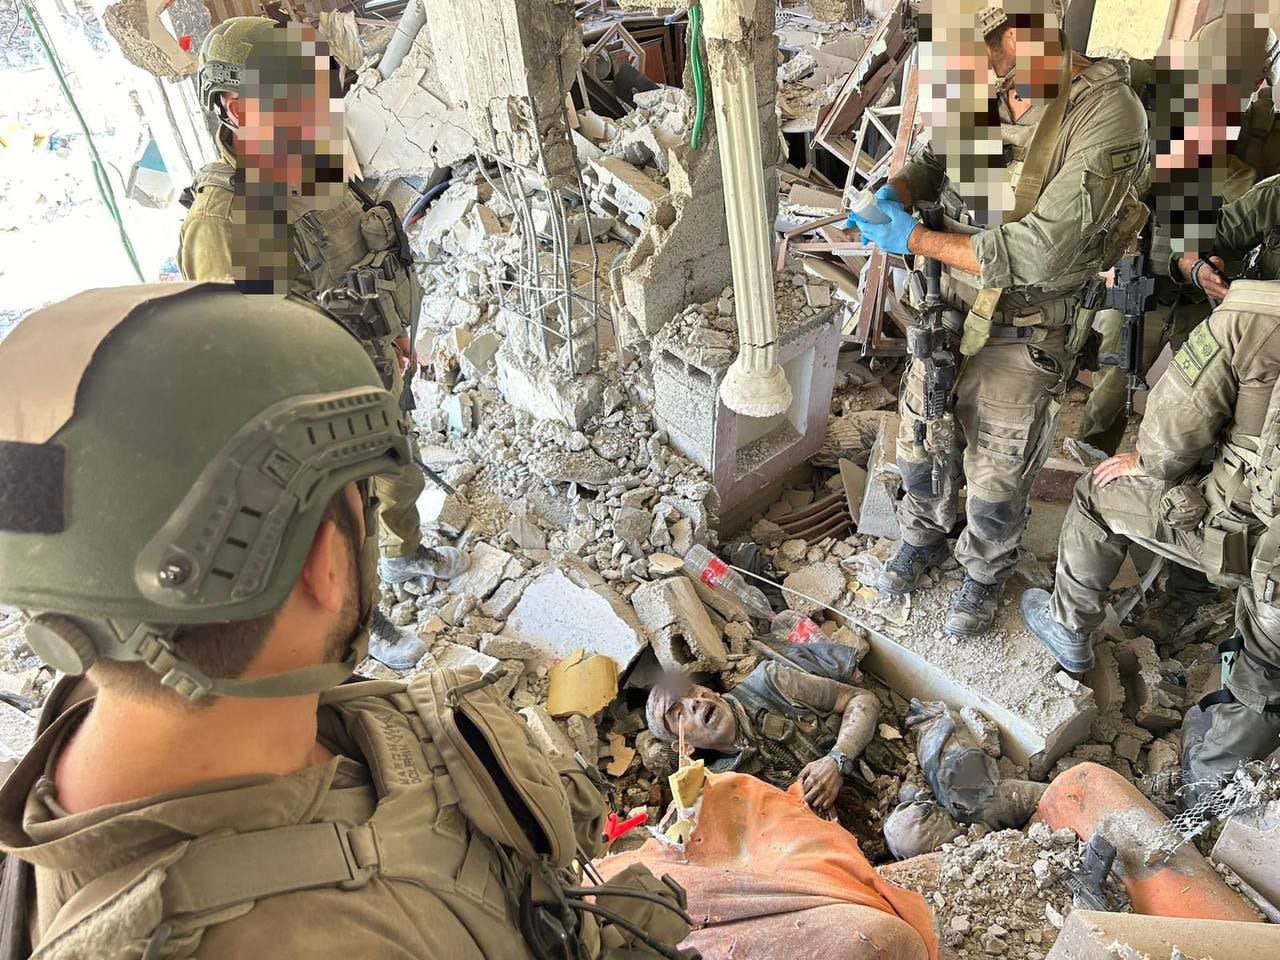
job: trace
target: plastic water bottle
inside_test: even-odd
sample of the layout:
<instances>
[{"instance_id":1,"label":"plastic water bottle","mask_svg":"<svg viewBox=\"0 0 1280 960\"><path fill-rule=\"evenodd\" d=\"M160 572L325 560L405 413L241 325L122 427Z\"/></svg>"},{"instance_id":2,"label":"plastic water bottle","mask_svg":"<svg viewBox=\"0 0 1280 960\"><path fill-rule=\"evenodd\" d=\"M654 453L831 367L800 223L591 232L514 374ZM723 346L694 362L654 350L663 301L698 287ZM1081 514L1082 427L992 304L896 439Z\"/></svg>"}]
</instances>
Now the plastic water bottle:
<instances>
[{"instance_id":1,"label":"plastic water bottle","mask_svg":"<svg viewBox=\"0 0 1280 960\"><path fill-rule=\"evenodd\" d=\"M774 616L771 626L771 633L776 638L794 644L807 644L817 641L825 641L827 638L817 623L809 617L797 611L791 610L783 610Z\"/></svg>"},{"instance_id":2,"label":"plastic water bottle","mask_svg":"<svg viewBox=\"0 0 1280 960\"><path fill-rule=\"evenodd\" d=\"M888 222L888 218L878 206L875 195L872 191L866 188L862 188L849 195L849 208L851 212L855 213L862 219L872 223L880 224Z\"/></svg>"},{"instance_id":3,"label":"plastic water bottle","mask_svg":"<svg viewBox=\"0 0 1280 960\"><path fill-rule=\"evenodd\" d=\"M713 588L721 589L733 596L741 603L752 617L772 620L775 615L768 600L759 588L749 586L739 573L705 547L695 544L684 557L684 568L687 573Z\"/></svg>"}]
</instances>

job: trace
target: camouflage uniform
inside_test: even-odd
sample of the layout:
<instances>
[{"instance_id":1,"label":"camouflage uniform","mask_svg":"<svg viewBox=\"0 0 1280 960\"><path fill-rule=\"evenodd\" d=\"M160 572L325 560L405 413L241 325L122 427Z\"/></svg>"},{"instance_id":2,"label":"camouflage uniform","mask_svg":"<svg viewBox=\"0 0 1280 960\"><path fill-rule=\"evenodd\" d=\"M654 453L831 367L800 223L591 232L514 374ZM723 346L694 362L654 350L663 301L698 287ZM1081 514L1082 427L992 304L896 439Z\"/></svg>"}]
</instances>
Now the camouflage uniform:
<instances>
[{"instance_id":1,"label":"camouflage uniform","mask_svg":"<svg viewBox=\"0 0 1280 960\"><path fill-rule=\"evenodd\" d=\"M244 188L234 153L220 139L223 160L203 168L196 176L191 205L180 232L178 260L183 277L190 280L246 279L246 271L266 266L259 258L279 257L288 280L289 295L313 302L341 280L339 271L353 267L369 254L367 213L352 189L341 189L332 204L317 209L314 199L295 194L288 196L288 235L282 234L269 223L260 231L247 225L253 220L236 188ZM379 548L383 558L412 557L422 541L417 502L425 487L423 473L412 463L396 475L378 477L375 484L380 503ZM395 339L406 337L420 307L421 291L411 269L402 281L406 287L394 309L400 320L380 336L363 340L389 389L398 396L405 389ZM274 249L286 238L289 249ZM308 271L303 258L316 265Z\"/></svg>"},{"instance_id":2,"label":"camouflage uniform","mask_svg":"<svg viewBox=\"0 0 1280 960\"><path fill-rule=\"evenodd\" d=\"M905 494L898 512L905 542L921 548L940 543L955 523L961 472L968 489L967 524L956 547L956 557L975 581L999 585L1012 573L1026 521L1031 483L1049 453L1061 397L1066 390L1073 362L1066 345L1068 330L1076 315L1081 284L1100 268L1106 237L1146 157L1145 113L1128 84L1127 67L1105 59L1089 65L1073 79L1065 121L1054 146L1043 192L1027 217L974 234L971 246L981 265L980 278L948 268L943 277L943 294L950 303L970 308L980 288L1003 288L989 342L963 364L955 388L955 419L964 462L940 497L932 493L931 462L913 454L915 425L922 419L923 364L911 363L901 392L898 458ZM927 152L900 171L914 201L937 199L944 185L943 167ZM1036 105L1015 122L1001 97L999 108L1005 142L1022 143L1043 114L1045 104Z\"/></svg>"},{"instance_id":3,"label":"camouflage uniform","mask_svg":"<svg viewBox=\"0 0 1280 960\"><path fill-rule=\"evenodd\" d=\"M1145 314L1142 370L1147 371L1168 342L1176 352L1191 331L1210 314L1210 306L1201 293L1182 283L1170 261L1171 242L1166 225L1156 223L1150 268L1156 277L1156 305ZM1277 122L1270 87L1259 92L1244 115L1229 175L1223 179L1220 194L1228 205L1239 200L1257 181L1280 173L1280 126ZM1126 373L1116 366L1105 366L1094 374L1079 438L1109 453L1115 453L1125 426L1121 414L1124 405ZM1094 325L1102 335L1101 353L1117 353L1123 318L1118 310L1100 312Z\"/></svg>"},{"instance_id":4,"label":"camouflage uniform","mask_svg":"<svg viewBox=\"0 0 1280 960\"><path fill-rule=\"evenodd\" d=\"M1208 769L1234 766L1235 758L1263 756L1280 743L1280 618L1269 570L1259 579L1259 563L1275 562L1277 552L1272 546L1270 562L1260 556L1280 506L1280 458L1274 453L1280 410L1280 281L1236 281L1219 309L1194 330L1150 395L1138 442L1139 472L1098 487L1090 474L1080 480L1063 527L1054 590L1048 609L1055 623L1086 636L1101 624L1106 593L1132 543L1185 566L1200 568L1222 586L1238 587L1237 627L1243 646L1224 683L1232 701L1212 706L1213 722L1195 761ZM1207 477L1196 476L1203 457L1217 446L1217 455Z\"/></svg>"}]
</instances>

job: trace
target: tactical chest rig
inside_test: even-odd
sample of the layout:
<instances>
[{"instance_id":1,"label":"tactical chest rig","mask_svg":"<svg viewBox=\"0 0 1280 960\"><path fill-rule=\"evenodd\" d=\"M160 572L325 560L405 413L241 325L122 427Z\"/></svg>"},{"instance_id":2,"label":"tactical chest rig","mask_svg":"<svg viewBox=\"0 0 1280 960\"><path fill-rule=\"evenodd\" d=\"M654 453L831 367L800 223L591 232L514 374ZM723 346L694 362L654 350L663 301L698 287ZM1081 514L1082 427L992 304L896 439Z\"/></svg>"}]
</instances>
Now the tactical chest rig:
<instances>
[{"instance_id":1,"label":"tactical chest rig","mask_svg":"<svg viewBox=\"0 0 1280 960\"><path fill-rule=\"evenodd\" d=\"M781 714L775 705L768 702L747 685L739 685L728 697L741 708L754 735L746 746L734 756L715 761L707 766L715 772L736 771L756 775L782 790L787 790L805 765L826 755L835 739L832 735L825 747L802 729L795 719Z\"/></svg>"},{"instance_id":2,"label":"tactical chest rig","mask_svg":"<svg viewBox=\"0 0 1280 960\"><path fill-rule=\"evenodd\" d=\"M279 895L326 888L355 892L378 880L407 884L387 899L388 909L412 910L414 887L427 889L464 924L485 958L556 960L659 956L680 960L695 960L698 955L673 948L689 931L683 891L670 880L659 881L637 864L608 885L580 886L572 863L590 861L580 839L589 835L598 847L604 808L583 771L557 772L531 742L522 720L503 704L491 686L498 675L467 668L423 672L412 683L374 682L348 685L324 694L323 704L336 708L366 758L378 799L374 814L363 824L320 821L240 833L214 833L183 843L144 864L134 862L92 879L62 906L32 957L36 960L77 960L91 956L112 960L176 960L194 955L207 928L248 914L256 901ZM563 777L576 797L585 797L595 819L575 824ZM84 931L98 931L89 945Z\"/></svg>"},{"instance_id":3,"label":"tactical chest rig","mask_svg":"<svg viewBox=\"0 0 1280 960\"><path fill-rule=\"evenodd\" d=\"M396 338L415 335L422 294L414 269L410 244L390 201L376 203L357 185L349 182L340 202L327 209L308 209L293 218L291 236L292 253L301 272L295 284L300 293L331 312L367 346L387 388L392 385L394 360L390 357L390 342Z\"/></svg>"}]
</instances>

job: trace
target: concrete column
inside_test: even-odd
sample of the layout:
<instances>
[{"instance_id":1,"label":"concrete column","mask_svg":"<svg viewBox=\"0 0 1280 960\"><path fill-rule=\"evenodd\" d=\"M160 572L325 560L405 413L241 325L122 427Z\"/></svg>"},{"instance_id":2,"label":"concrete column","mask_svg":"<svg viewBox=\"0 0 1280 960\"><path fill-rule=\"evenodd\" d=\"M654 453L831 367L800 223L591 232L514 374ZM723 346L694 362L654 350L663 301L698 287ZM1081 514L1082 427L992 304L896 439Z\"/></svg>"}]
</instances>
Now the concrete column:
<instances>
[{"instance_id":1,"label":"concrete column","mask_svg":"<svg viewBox=\"0 0 1280 960\"><path fill-rule=\"evenodd\" d=\"M721 385L720 397L728 408L741 415L764 418L785 412L791 404L792 391L777 360L777 332L773 282L772 229L768 219L753 54L754 36L759 29L772 30L772 23L763 26L752 21L756 0L704 0L705 24L723 184L740 347L740 351Z\"/></svg>"}]
</instances>

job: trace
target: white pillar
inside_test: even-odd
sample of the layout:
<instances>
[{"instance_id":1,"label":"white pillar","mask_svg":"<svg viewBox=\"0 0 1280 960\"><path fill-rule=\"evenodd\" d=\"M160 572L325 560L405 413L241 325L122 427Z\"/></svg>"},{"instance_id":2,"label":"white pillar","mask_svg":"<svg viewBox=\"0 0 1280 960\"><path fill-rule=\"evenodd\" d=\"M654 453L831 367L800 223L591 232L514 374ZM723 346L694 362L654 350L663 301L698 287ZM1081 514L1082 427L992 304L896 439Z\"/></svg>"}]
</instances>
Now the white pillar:
<instances>
[{"instance_id":1,"label":"white pillar","mask_svg":"<svg viewBox=\"0 0 1280 960\"><path fill-rule=\"evenodd\" d=\"M773 26L752 24L756 0L704 0L705 24L724 193L740 350L721 386L720 397L728 408L744 416L769 417L787 411L793 395L783 370L777 363L777 333L774 288L772 224L768 223L753 52L754 31Z\"/></svg>"}]
</instances>

